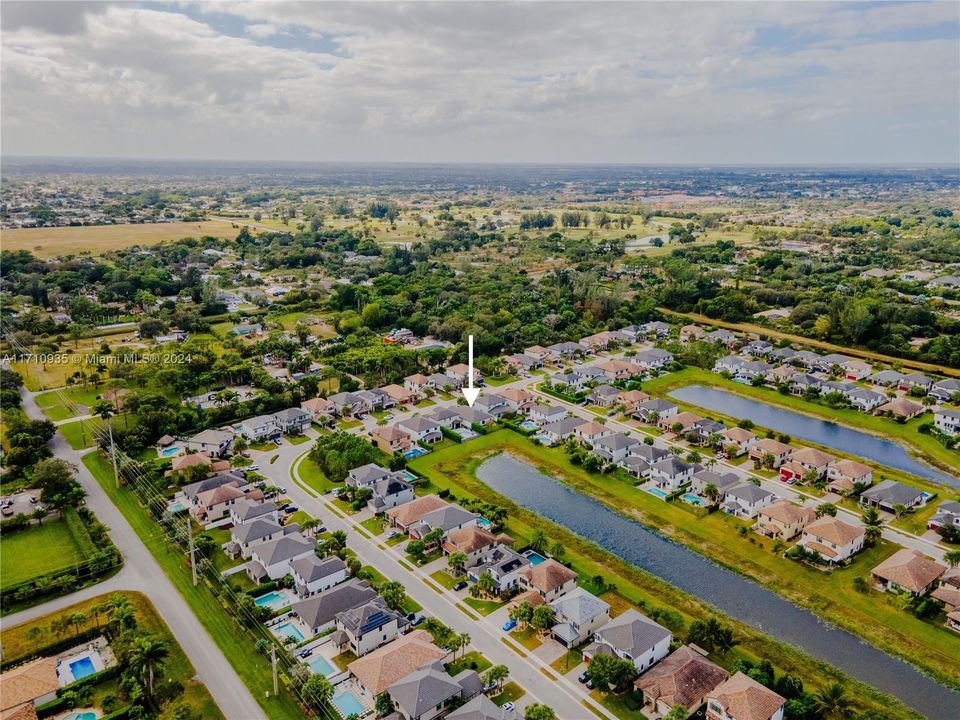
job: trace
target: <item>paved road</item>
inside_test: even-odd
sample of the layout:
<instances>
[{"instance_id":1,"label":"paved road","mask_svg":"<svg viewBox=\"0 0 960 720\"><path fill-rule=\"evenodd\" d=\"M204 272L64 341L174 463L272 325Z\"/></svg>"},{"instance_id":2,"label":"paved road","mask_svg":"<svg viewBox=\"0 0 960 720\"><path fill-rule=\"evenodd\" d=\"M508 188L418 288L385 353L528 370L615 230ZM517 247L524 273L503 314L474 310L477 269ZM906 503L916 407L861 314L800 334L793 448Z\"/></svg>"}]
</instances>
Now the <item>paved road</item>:
<instances>
[{"instance_id":1,"label":"paved road","mask_svg":"<svg viewBox=\"0 0 960 720\"><path fill-rule=\"evenodd\" d=\"M369 539L357 532L352 518L342 518L335 514L323 498L293 482L290 473L291 466L310 446L285 444L280 448L262 453L264 459L279 455L273 463L260 462L261 472L273 483L287 489L287 495L301 509L322 521L328 530L345 530L348 535L348 545L365 565L371 565L385 576L403 583L409 596L423 606L424 611L458 632L467 632L471 637L471 645L493 663L507 665L511 671L511 679L526 690L526 694L517 704L518 708L535 701L554 707L560 717L572 720L590 715L581 703L589 697L580 684L557 674L543 661L530 653L524 659L500 640L507 635L492 618L471 619L455 605L460 599L467 596L465 592L446 591L441 595L424 583L427 573L420 569L411 570L398 562L406 556L400 549L387 546L379 547L382 541ZM602 717L615 720L615 716L590 699L591 707ZM544 674L541 667L550 672L550 677ZM369 517L366 511L358 517ZM314 437L314 430L307 433Z\"/></svg>"},{"instance_id":2,"label":"paved road","mask_svg":"<svg viewBox=\"0 0 960 720\"><path fill-rule=\"evenodd\" d=\"M121 572L108 581L16 614L4 620L4 624L13 624L46 614L77 601L105 592L120 590L139 591L148 596L193 664L199 680L205 684L224 715L231 720L265 720L265 715L249 691L135 532L81 461L83 454L72 449L59 432L50 443L54 454L78 467L77 478L87 493L86 504L109 529L110 537L124 557L125 566ZM23 391L23 408L30 418L44 418L32 395ZM157 530L157 542L165 544Z\"/></svg>"}]
</instances>

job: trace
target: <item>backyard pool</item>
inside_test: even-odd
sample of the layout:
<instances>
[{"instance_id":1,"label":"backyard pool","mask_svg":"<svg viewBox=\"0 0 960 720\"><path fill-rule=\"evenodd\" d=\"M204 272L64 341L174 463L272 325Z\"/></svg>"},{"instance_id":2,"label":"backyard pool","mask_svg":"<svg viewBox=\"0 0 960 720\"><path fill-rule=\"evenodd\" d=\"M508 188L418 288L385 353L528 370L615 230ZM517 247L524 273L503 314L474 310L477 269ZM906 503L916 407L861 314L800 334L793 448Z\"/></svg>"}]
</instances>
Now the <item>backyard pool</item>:
<instances>
[{"instance_id":1,"label":"backyard pool","mask_svg":"<svg viewBox=\"0 0 960 720\"><path fill-rule=\"evenodd\" d=\"M489 528L491 524L489 520L482 516L479 516L476 521L478 526L485 529Z\"/></svg>"},{"instance_id":2,"label":"backyard pool","mask_svg":"<svg viewBox=\"0 0 960 720\"><path fill-rule=\"evenodd\" d=\"M157 451L160 457L167 458L173 457L182 453L183 448L179 446L172 447L168 447Z\"/></svg>"},{"instance_id":3,"label":"backyard pool","mask_svg":"<svg viewBox=\"0 0 960 720\"><path fill-rule=\"evenodd\" d=\"M97 716L96 712L90 711L76 711L70 713L62 718L62 720L97 720Z\"/></svg>"},{"instance_id":4,"label":"backyard pool","mask_svg":"<svg viewBox=\"0 0 960 720\"><path fill-rule=\"evenodd\" d=\"M278 611L292 604L292 598L289 593L282 591L272 591L260 596L255 599L255 604L260 607L267 607L274 611Z\"/></svg>"},{"instance_id":5,"label":"backyard pool","mask_svg":"<svg viewBox=\"0 0 960 720\"><path fill-rule=\"evenodd\" d=\"M537 441L541 444L545 446L549 447L553 445L553 440L546 436L540 435L536 435L532 438Z\"/></svg>"},{"instance_id":6,"label":"backyard pool","mask_svg":"<svg viewBox=\"0 0 960 720\"><path fill-rule=\"evenodd\" d=\"M173 513L177 513L185 511L187 509L185 505L180 501L172 501L167 508L169 512Z\"/></svg>"},{"instance_id":7,"label":"backyard pool","mask_svg":"<svg viewBox=\"0 0 960 720\"><path fill-rule=\"evenodd\" d=\"M419 447L415 447L410 450L406 451L403 455L408 460L427 454L429 451L423 448Z\"/></svg>"},{"instance_id":8,"label":"backyard pool","mask_svg":"<svg viewBox=\"0 0 960 720\"><path fill-rule=\"evenodd\" d=\"M305 638L302 632L297 626L290 622L284 622L272 628L273 632L282 637L292 638L298 642L302 642Z\"/></svg>"},{"instance_id":9,"label":"backyard pool","mask_svg":"<svg viewBox=\"0 0 960 720\"><path fill-rule=\"evenodd\" d=\"M408 481L412 483L416 483L419 479L417 475L410 471L405 469L405 470L401 471Z\"/></svg>"},{"instance_id":10,"label":"backyard pool","mask_svg":"<svg viewBox=\"0 0 960 720\"><path fill-rule=\"evenodd\" d=\"M346 690L333 696L331 701L340 713L342 717L346 718L352 715L361 715L366 710L354 692L350 690Z\"/></svg>"},{"instance_id":11,"label":"backyard pool","mask_svg":"<svg viewBox=\"0 0 960 720\"><path fill-rule=\"evenodd\" d=\"M663 500L667 499L668 493L659 488L648 486L644 486L642 489L648 493Z\"/></svg>"},{"instance_id":12,"label":"backyard pool","mask_svg":"<svg viewBox=\"0 0 960 720\"><path fill-rule=\"evenodd\" d=\"M95 673L96 671L92 658L87 656L69 663L69 668L75 682L76 681Z\"/></svg>"},{"instance_id":13,"label":"backyard pool","mask_svg":"<svg viewBox=\"0 0 960 720\"><path fill-rule=\"evenodd\" d=\"M527 558L530 562L532 566L539 565L547 559L543 555L537 552L532 550L528 550L523 553L523 556Z\"/></svg>"},{"instance_id":14,"label":"backyard pool","mask_svg":"<svg viewBox=\"0 0 960 720\"><path fill-rule=\"evenodd\" d=\"M321 655L318 655L310 658L307 663L314 673L328 677L336 673L335 669L326 658Z\"/></svg>"},{"instance_id":15,"label":"backyard pool","mask_svg":"<svg viewBox=\"0 0 960 720\"><path fill-rule=\"evenodd\" d=\"M704 500L697 495L692 493L685 493L682 497L683 501L696 506L704 506L705 504Z\"/></svg>"},{"instance_id":16,"label":"backyard pool","mask_svg":"<svg viewBox=\"0 0 960 720\"><path fill-rule=\"evenodd\" d=\"M520 427L526 430L536 430L539 426L535 423L529 420L526 420L520 423Z\"/></svg>"}]
</instances>

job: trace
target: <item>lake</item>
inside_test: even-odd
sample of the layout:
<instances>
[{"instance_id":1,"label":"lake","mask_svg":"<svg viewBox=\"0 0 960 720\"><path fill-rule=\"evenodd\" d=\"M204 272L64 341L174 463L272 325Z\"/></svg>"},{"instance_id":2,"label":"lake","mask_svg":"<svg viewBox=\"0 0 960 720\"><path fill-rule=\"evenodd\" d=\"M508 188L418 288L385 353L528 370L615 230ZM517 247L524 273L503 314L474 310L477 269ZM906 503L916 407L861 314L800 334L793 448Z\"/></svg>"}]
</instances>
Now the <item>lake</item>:
<instances>
[{"instance_id":1,"label":"lake","mask_svg":"<svg viewBox=\"0 0 960 720\"><path fill-rule=\"evenodd\" d=\"M902 446L892 441L836 423L809 416L760 401L744 397L728 391L695 384L673 390L668 394L674 399L741 419L750 419L758 425L788 434L793 437L837 449L891 468L897 469L960 489L960 482L955 476L926 464L910 455Z\"/></svg>"},{"instance_id":2,"label":"lake","mask_svg":"<svg viewBox=\"0 0 960 720\"><path fill-rule=\"evenodd\" d=\"M546 475L527 463L505 453L486 459L476 470L477 477L494 490L524 507L543 516L688 593L710 603L729 615L782 641L836 666L851 676L892 694L931 719L956 720L960 695L920 673L914 667L819 619L811 612L798 607L769 590L733 572L617 513L602 504Z\"/></svg>"}]
</instances>

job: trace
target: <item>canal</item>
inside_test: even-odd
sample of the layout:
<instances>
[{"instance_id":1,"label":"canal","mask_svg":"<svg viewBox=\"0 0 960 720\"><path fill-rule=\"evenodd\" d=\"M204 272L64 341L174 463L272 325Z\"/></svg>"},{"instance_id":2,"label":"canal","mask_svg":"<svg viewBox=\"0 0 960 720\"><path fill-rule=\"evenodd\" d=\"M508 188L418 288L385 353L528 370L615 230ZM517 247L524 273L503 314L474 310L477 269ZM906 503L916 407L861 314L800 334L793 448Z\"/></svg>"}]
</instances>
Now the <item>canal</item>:
<instances>
[{"instance_id":1,"label":"canal","mask_svg":"<svg viewBox=\"0 0 960 720\"><path fill-rule=\"evenodd\" d=\"M840 450L894 469L901 470L937 482L960 488L960 481L954 476L924 463L911 456L902 446L890 440L832 422L812 417L760 401L744 397L728 391L695 384L673 390L668 394L674 399L741 419L750 419L758 425L788 434L793 437Z\"/></svg>"},{"instance_id":2,"label":"canal","mask_svg":"<svg viewBox=\"0 0 960 720\"><path fill-rule=\"evenodd\" d=\"M476 470L477 477L494 490L524 507L543 516L688 593L712 604L724 612L784 642L836 666L851 676L893 695L925 715L936 720L957 720L960 695L922 674L912 666L866 643L846 631L830 626L805 609L800 608L763 587L727 569L615 512L604 505L544 474L534 467L504 452L485 460Z\"/></svg>"}]
</instances>

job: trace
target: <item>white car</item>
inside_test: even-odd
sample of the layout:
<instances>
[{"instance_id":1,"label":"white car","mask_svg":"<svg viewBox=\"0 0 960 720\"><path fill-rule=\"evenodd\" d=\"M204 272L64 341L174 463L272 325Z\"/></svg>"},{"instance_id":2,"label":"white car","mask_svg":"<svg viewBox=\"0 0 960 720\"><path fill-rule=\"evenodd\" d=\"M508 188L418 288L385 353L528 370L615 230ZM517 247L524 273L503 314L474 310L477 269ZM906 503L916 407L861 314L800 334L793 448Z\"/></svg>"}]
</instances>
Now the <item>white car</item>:
<instances>
[{"instance_id":1,"label":"white car","mask_svg":"<svg viewBox=\"0 0 960 720\"><path fill-rule=\"evenodd\" d=\"M506 702L502 707L505 711L510 711L514 710L514 703L510 702Z\"/></svg>"}]
</instances>

